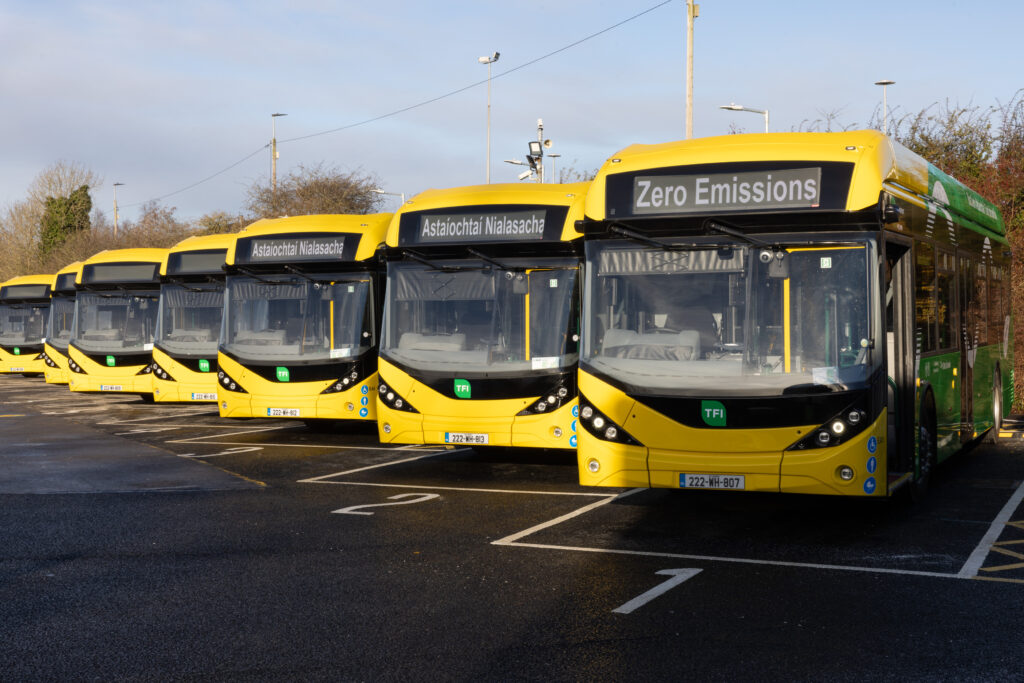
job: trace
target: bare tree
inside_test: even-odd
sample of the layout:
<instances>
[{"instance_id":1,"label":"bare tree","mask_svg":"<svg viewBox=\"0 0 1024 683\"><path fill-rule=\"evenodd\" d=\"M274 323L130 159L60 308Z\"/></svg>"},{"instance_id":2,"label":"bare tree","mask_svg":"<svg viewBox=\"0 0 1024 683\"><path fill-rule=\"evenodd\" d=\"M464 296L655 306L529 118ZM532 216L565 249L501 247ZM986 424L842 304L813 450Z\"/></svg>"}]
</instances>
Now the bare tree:
<instances>
[{"instance_id":1,"label":"bare tree","mask_svg":"<svg viewBox=\"0 0 1024 683\"><path fill-rule=\"evenodd\" d=\"M255 219L285 216L317 214L366 214L378 211L382 203L382 196L372 191L380 185L379 179L374 176L356 171L345 173L336 168L325 168L322 163L311 167L302 166L279 181L275 192L269 182L259 181L249 188L246 208Z\"/></svg>"}]
</instances>

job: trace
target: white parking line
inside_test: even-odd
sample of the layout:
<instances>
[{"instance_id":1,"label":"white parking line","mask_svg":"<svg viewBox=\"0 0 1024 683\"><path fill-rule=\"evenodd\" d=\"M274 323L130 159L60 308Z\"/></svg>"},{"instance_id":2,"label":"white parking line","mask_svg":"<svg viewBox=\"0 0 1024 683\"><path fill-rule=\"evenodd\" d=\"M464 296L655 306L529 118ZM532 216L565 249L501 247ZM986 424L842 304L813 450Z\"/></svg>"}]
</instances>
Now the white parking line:
<instances>
[{"instance_id":1,"label":"white parking line","mask_svg":"<svg viewBox=\"0 0 1024 683\"><path fill-rule=\"evenodd\" d=\"M974 578L977 574L998 538L1024 497L1024 482L1022 482L993 521L985 535L961 569L958 575L962 578Z\"/></svg>"}]
</instances>

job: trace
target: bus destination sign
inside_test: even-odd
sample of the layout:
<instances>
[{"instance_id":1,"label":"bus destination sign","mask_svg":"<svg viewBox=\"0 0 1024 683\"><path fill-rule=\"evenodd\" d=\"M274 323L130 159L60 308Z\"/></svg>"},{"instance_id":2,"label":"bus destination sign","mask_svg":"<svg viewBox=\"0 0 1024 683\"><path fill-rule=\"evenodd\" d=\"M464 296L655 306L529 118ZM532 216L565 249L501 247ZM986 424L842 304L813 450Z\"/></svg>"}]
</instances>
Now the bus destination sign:
<instances>
[{"instance_id":1,"label":"bus destination sign","mask_svg":"<svg viewBox=\"0 0 1024 683\"><path fill-rule=\"evenodd\" d=\"M450 242L511 241L544 239L546 211L542 209L493 213L451 214L421 214L416 242L422 244Z\"/></svg>"},{"instance_id":2,"label":"bus destination sign","mask_svg":"<svg viewBox=\"0 0 1024 683\"><path fill-rule=\"evenodd\" d=\"M670 175L639 175L633 178L631 214L638 215L679 214L730 211L757 211L800 208L818 208L821 202L821 167L813 167L729 173Z\"/></svg>"},{"instance_id":3,"label":"bus destination sign","mask_svg":"<svg viewBox=\"0 0 1024 683\"><path fill-rule=\"evenodd\" d=\"M355 250L345 244L353 236L346 234L331 234L329 235L296 235L287 237L239 239L236 249L235 262L252 263L262 263L308 261L327 261L350 260L354 254L349 254Z\"/></svg>"}]
</instances>

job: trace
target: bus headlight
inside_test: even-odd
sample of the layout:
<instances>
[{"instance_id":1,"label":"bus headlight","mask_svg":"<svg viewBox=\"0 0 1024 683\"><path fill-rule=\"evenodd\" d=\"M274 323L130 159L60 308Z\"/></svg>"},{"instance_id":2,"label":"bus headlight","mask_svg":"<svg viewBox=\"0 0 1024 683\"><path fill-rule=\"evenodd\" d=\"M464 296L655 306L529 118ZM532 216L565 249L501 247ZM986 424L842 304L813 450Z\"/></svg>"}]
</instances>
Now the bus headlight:
<instances>
[{"instance_id":1,"label":"bus headlight","mask_svg":"<svg viewBox=\"0 0 1024 683\"><path fill-rule=\"evenodd\" d=\"M575 395L575 388L569 386L569 380L563 379L549 391L544 394L533 403L517 413L517 416L525 416L543 413L551 412L559 408L570 401Z\"/></svg>"},{"instance_id":2,"label":"bus headlight","mask_svg":"<svg viewBox=\"0 0 1024 683\"><path fill-rule=\"evenodd\" d=\"M583 395L579 395L580 415L580 423L588 433L601 440L617 443L638 446L643 445L623 429L597 410ZM596 459L589 462L596 463Z\"/></svg>"},{"instance_id":3,"label":"bus headlight","mask_svg":"<svg viewBox=\"0 0 1024 683\"><path fill-rule=\"evenodd\" d=\"M321 394L331 394L349 390L357 385L361 379L365 378L366 374L363 370L363 366L357 364L345 368L337 380L329 384L325 389L321 391Z\"/></svg>"},{"instance_id":4,"label":"bus headlight","mask_svg":"<svg viewBox=\"0 0 1024 683\"><path fill-rule=\"evenodd\" d=\"M853 406L846 409L787 448L787 450L802 450L812 448L823 448L837 446L848 441L868 427L867 412L857 406Z\"/></svg>"},{"instance_id":5,"label":"bus headlight","mask_svg":"<svg viewBox=\"0 0 1024 683\"><path fill-rule=\"evenodd\" d=\"M221 389L238 393L248 393L245 389L225 372L222 369L218 374L220 386Z\"/></svg>"},{"instance_id":6,"label":"bus headlight","mask_svg":"<svg viewBox=\"0 0 1024 683\"><path fill-rule=\"evenodd\" d=\"M378 390L378 397L379 401L389 408L400 411L415 413L419 412L391 387L382 381L379 385Z\"/></svg>"},{"instance_id":7,"label":"bus headlight","mask_svg":"<svg viewBox=\"0 0 1024 683\"><path fill-rule=\"evenodd\" d=\"M147 366L149 371L151 371L158 379L166 381L177 381L157 363L153 362L151 365ZM146 374L144 371L137 374Z\"/></svg>"}]
</instances>

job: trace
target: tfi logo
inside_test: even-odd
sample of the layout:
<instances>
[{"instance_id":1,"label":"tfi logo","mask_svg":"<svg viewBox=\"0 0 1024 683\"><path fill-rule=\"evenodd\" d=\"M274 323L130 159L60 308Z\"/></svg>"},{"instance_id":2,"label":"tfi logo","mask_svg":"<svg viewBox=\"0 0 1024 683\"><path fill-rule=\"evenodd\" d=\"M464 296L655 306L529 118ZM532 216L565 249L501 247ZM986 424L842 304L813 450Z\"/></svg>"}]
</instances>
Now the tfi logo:
<instances>
[{"instance_id":1,"label":"tfi logo","mask_svg":"<svg viewBox=\"0 0 1024 683\"><path fill-rule=\"evenodd\" d=\"M205 373L210 371L210 362L206 359L200 359L198 363L198 367L200 371Z\"/></svg>"},{"instance_id":2,"label":"tfi logo","mask_svg":"<svg viewBox=\"0 0 1024 683\"><path fill-rule=\"evenodd\" d=\"M455 378L454 381L454 392L456 397L467 399L471 398L471 386L468 380Z\"/></svg>"},{"instance_id":3,"label":"tfi logo","mask_svg":"<svg viewBox=\"0 0 1024 683\"><path fill-rule=\"evenodd\" d=\"M726 426L726 410L723 404L717 401L703 400L701 403L701 415L706 425L718 427L722 427Z\"/></svg>"},{"instance_id":4,"label":"tfi logo","mask_svg":"<svg viewBox=\"0 0 1024 683\"><path fill-rule=\"evenodd\" d=\"M276 367L276 377L279 382L290 382L290 375L288 367Z\"/></svg>"},{"instance_id":5,"label":"tfi logo","mask_svg":"<svg viewBox=\"0 0 1024 683\"><path fill-rule=\"evenodd\" d=\"M107 355L106 358L106 363L108 367L113 367L116 365L116 361L115 356L111 355Z\"/></svg>"}]
</instances>

